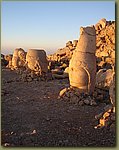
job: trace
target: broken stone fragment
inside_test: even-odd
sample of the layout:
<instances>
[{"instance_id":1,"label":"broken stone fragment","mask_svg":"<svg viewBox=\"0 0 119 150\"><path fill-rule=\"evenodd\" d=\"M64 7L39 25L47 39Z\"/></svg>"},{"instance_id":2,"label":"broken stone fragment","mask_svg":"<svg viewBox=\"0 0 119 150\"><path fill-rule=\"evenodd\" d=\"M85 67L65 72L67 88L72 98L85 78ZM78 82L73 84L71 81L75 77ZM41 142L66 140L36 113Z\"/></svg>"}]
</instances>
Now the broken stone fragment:
<instances>
[{"instance_id":1,"label":"broken stone fragment","mask_svg":"<svg viewBox=\"0 0 119 150\"><path fill-rule=\"evenodd\" d=\"M31 77L27 77L27 81L30 82L33 80Z\"/></svg>"},{"instance_id":2,"label":"broken stone fragment","mask_svg":"<svg viewBox=\"0 0 119 150\"><path fill-rule=\"evenodd\" d=\"M64 71L64 73L69 73L69 67L66 67Z\"/></svg>"},{"instance_id":3,"label":"broken stone fragment","mask_svg":"<svg viewBox=\"0 0 119 150\"><path fill-rule=\"evenodd\" d=\"M107 119L102 118L101 120L100 118L100 122L101 126L105 126L106 127L110 125L111 123L110 118L105 118Z\"/></svg>"},{"instance_id":4,"label":"broken stone fragment","mask_svg":"<svg viewBox=\"0 0 119 150\"><path fill-rule=\"evenodd\" d=\"M86 99L83 100L86 105L89 105L90 104L90 100Z\"/></svg>"},{"instance_id":5,"label":"broken stone fragment","mask_svg":"<svg viewBox=\"0 0 119 150\"><path fill-rule=\"evenodd\" d=\"M113 122L110 126L110 131L112 132L116 132L116 127L114 123Z\"/></svg>"},{"instance_id":6,"label":"broken stone fragment","mask_svg":"<svg viewBox=\"0 0 119 150\"><path fill-rule=\"evenodd\" d=\"M71 92L67 91L65 93L65 97L66 95L69 99L70 97L70 93Z\"/></svg>"},{"instance_id":7,"label":"broken stone fragment","mask_svg":"<svg viewBox=\"0 0 119 150\"><path fill-rule=\"evenodd\" d=\"M68 89L66 88L65 88L61 90L59 94L60 98L61 97L65 94L65 91L66 93Z\"/></svg>"},{"instance_id":8,"label":"broken stone fragment","mask_svg":"<svg viewBox=\"0 0 119 150\"><path fill-rule=\"evenodd\" d=\"M111 108L111 111L113 107L112 104L109 104L104 107L104 112L106 112L110 110Z\"/></svg>"},{"instance_id":9,"label":"broken stone fragment","mask_svg":"<svg viewBox=\"0 0 119 150\"><path fill-rule=\"evenodd\" d=\"M105 119L110 116L110 113L106 112L103 114L103 118Z\"/></svg>"},{"instance_id":10,"label":"broken stone fragment","mask_svg":"<svg viewBox=\"0 0 119 150\"><path fill-rule=\"evenodd\" d=\"M101 121L100 122L101 126L105 126L105 122L106 122L103 118L99 120Z\"/></svg>"},{"instance_id":11,"label":"broken stone fragment","mask_svg":"<svg viewBox=\"0 0 119 150\"><path fill-rule=\"evenodd\" d=\"M95 106L98 104L94 101L96 100L91 99L90 103L91 107L92 105Z\"/></svg>"},{"instance_id":12,"label":"broken stone fragment","mask_svg":"<svg viewBox=\"0 0 119 150\"><path fill-rule=\"evenodd\" d=\"M97 72L96 77L96 87L102 88L107 87L109 87L111 82L113 71L113 69L109 69L105 71L105 69L101 69Z\"/></svg>"},{"instance_id":13,"label":"broken stone fragment","mask_svg":"<svg viewBox=\"0 0 119 150\"><path fill-rule=\"evenodd\" d=\"M66 44L66 47L73 46L72 41L68 41Z\"/></svg>"},{"instance_id":14,"label":"broken stone fragment","mask_svg":"<svg viewBox=\"0 0 119 150\"><path fill-rule=\"evenodd\" d=\"M79 106L83 106L84 104L83 100L79 101L78 104Z\"/></svg>"},{"instance_id":15,"label":"broken stone fragment","mask_svg":"<svg viewBox=\"0 0 119 150\"><path fill-rule=\"evenodd\" d=\"M106 27L106 19L104 18L100 20L95 26L95 28L96 30L100 30Z\"/></svg>"},{"instance_id":16,"label":"broken stone fragment","mask_svg":"<svg viewBox=\"0 0 119 150\"><path fill-rule=\"evenodd\" d=\"M103 112L99 113L99 114L95 116L95 119L99 120L101 117L102 119L102 117L104 113L105 112Z\"/></svg>"},{"instance_id":17,"label":"broken stone fragment","mask_svg":"<svg viewBox=\"0 0 119 150\"><path fill-rule=\"evenodd\" d=\"M111 113L111 116L110 117L112 121L115 121L116 119L115 113Z\"/></svg>"},{"instance_id":18,"label":"broken stone fragment","mask_svg":"<svg viewBox=\"0 0 119 150\"><path fill-rule=\"evenodd\" d=\"M79 100L79 99L75 94L74 96L70 98L70 102L76 104L78 104Z\"/></svg>"}]
</instances>

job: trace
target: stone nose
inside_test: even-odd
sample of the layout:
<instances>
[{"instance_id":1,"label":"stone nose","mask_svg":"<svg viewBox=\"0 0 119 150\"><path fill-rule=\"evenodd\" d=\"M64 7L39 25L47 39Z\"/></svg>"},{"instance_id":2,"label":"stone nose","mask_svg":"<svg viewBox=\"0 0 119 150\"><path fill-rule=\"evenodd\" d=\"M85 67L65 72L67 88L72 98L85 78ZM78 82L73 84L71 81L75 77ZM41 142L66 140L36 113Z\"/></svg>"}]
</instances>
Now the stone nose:
<instances>
[{"instance_id":1,"label":"stone nose","mask_svg":"<svg viewBox=\"0 0 119 150\"><path fill-rule=\"evenodd\" d=\"M80 27L80 36L83 32L83 27Z\"/></svg>"}]
</instances>

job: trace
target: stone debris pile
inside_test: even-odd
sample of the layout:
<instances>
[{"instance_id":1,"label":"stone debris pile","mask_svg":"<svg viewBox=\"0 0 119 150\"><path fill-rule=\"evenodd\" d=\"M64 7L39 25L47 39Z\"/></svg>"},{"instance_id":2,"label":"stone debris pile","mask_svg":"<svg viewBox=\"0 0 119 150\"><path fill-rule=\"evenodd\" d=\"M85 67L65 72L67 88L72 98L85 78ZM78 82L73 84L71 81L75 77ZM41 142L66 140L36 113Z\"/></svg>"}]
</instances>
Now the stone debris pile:
<instances>
[{"instance_id":1,"label":"stone debris pile","mask_svg":"<svg viewBox=\"0 0 119 150\"><path fill-rule=\"evenodd\" d=\"M59 62L65 62L63 63L69 62L69 61L71 58L73 54L73 52L75 49L77 45L78 41L79 40L75 40L72 42L73 41L69 41L67 42L65 47L57 50L56 53L52 54L53 55L48 55L48 60Z\"/></svg>"},{"instance_id":2,"label":"stone debris pile","mask_svg":"<svg viewBox=\"0 0 119 150\"><path fill-rule=\"evenodd\" d=\"M107 68L111 69L111 65L112 67L115 63L115 21L106 21L106 19L102 18L104 19L102 19L95 25L96 33L96 53L97 61L98 71L101 68Z\"/></svg>"},{"instance_id":3,"label":"stone debris pile","mask_svg":"<svg viewBox=\"0 0 119 150\"><path fill-rule=\"evenodd\" d=\"M115 110L112 105L107 105L104 109L104 111L94 117L98 120L99 120L99 124L93 128L96 128L94 129L101 128L108 127L110 130L115 131L115 123L116 119L115 114Z\"/></svg>"},{"instance_id":4,"label":"stone debris pile","mask_svg":"<svg viewBox=\"0 0 119 150\"><path fill-rule=\"evenodd\" d=\"M80 93L80 91L78 89L73 87L68 87L70 88L65 88L61 90L59 94L58 99L64 100L68 102L76 104L80 106L87 105L96 106L97 104L98 103L94 100L96 100L94 96L89 95L88 93Z\"/></svg>"},{"instance_id":5,"label":"stone debris pile","mask_svg":"<svg viewBox=\"0 0 119 150\"><path fill-rule=\"evenodd\" d=\"M110 80L110 84L108 86L110 99L111 105L107 105L104 109L104 111L97 115L96 118L97 119L99 120L99 124L96 126L95 127L95 128L104 127L109 127L111 131L112 129L114 132L116 127L115 126L116 122L114 121L116 121L115 117L116 119L115 114L116 116L115 111L115 72L113 72Z\"/></svg>"}]
</instances>

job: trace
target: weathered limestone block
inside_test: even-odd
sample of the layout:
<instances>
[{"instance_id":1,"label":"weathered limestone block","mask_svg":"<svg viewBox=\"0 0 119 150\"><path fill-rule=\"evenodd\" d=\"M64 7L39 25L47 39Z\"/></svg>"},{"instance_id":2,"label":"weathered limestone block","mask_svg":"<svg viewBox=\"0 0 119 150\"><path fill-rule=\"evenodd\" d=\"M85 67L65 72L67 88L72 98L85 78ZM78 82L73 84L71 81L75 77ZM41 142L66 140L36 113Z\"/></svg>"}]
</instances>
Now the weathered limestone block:
<instances>
[{"instance_id":1,"label":"weathered limestone block","mask_svg":"<svg viewBox=\"0 0 119 150\"><path fill-rule=\"evenodd\" d=\"M106 19L104 18L100 20L95 26L95 28L96 30L100 30L106 27Z\"/></svg>"},{"instance_id":2,"label":"weathered limestone block","mask_svg":"<svg viewBox=\"0 0 119 150\"><path fill-rule=\"evenodd\" d=\"M69 73L69 67L67 67L66 69L65 67L64 73L70 74Z\"/></svg>"},{"instance_id":3,"label":"weathered limestone block","mask_svg":"<svg viewBox=\"0 0 119 150\"><path fill-rule=\"evenodd\" d=\"M78 42L78 40L73 40L73 47L76 47Z\"/></svg>"},{"instance_id":4,"label":"weathered limestone block","mask_svg":"<svg viewBox=\"0 0 119 150\"><path fill-rule=\"evenodd\" d=\"M13 54L12 63L13 68L16 69L24 65L25 63L26 52L21 48L17 48L19 49L15 49Z\"/></svg>"},{"instance_id":5,"label":"weathered limestone block","mask_svg":"<svg viewBox=\"0 0 119 150\"><path fill-rule=\"evenodd\" d=\"M46 52L44 50L30 49L29 49L26 56L26 62L28 66L28 68L34 71L39 72L42 74L43 72L46 73L47 73L48 69L48 62L46 58Z\"/></svg>"},{"instance_id":6,"label":"weathered limestone block","mask_svg":"<svg viewBox=\"0 0 119 150\"><path fill-rule=\"evenodd\" d=\"M66 47L74 45L72 43L72 42L73 41L69 41L66 43Z\"/></svg>"},{"instance_id":7,"label":"weathered limestone block","mask_svg":"<svg viewBox=\"0 0 119 150\"><path fill-rule=\"evenodd\" d=\"M103 29L104 28L106 27L106 19L104 18L99 21L99 22Z\"/></svg>"},{"instance_id":8,"label":"weathered limestone block","mask_svg":"<svg viewBox=\"0 0 119 150\"><path fill-rule=\"evenodd\" d=\"M114 59L115 59L115 51L112 51L110 55L111 58Z\"/></svg>"},{"instance_id":9,"label":"weathered limestone block","mask_svg":"<svg viewBox=\"0 0 119 150\"><path fill-rule=\"evenodd\" d=\"M113 69L107 69L109 70L101 69L97 72L96 77L96 87L102 88L106 87L106 88L110 86L111 81L113 72Z\"/></svg>"},{"instance_id":10,"label":"weathered limestone block","mask_svg":"<svg viewBox=\"0 0 119 150\"><path fill-rule=\"evenodd\" d=\"M92 93L93 92L95 87L96 69L96 59L95 55L96 47L96 35L94 25L92 28L92 26L90 27L84 27L86 28L81 27L80 30L80 36L76 49L75 48L71 61L70 59L69 70L69 75L70 85L79 89L80 91Z\"/></svg>"},{"instance_id":11,"label":"weathered limestone block","mask_svg":"<svg viewBox=\"0 0 119 150\"><path fill-rule=\"evenodd\" d=\"M8 65L5 67L11 68L12 66L12 55L7 55L4 57L7 62L8 60Z\"/></svg>"}]
</instances>

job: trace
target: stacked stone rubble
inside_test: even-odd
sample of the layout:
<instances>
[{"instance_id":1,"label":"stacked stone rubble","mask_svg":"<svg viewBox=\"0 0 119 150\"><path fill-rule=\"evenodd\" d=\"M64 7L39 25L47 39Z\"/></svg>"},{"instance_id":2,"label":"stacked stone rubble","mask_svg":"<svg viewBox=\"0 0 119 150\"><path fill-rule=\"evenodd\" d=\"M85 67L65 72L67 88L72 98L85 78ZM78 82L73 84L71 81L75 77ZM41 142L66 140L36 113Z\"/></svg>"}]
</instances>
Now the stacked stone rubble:
<instances>
[{"instance_id":1,"label":"stacked stone rubble","mask_svg":"<svg viewBox=\"0 0 119 150\"><path fill-rule=\"evenodd\" d=\"M80 92L77 88L72 87L66 88L65 88L60 91L58 98L77 105L79 106L88 105L93 106L97 105L96 98L95 96L90 96L89 93L84 93Z\"/></svg>"},{"instance_id":2,"label":"stacked stone rubble","mask_svg":"<svg viewBox=\"0 0 119 150\"><path fill-rule=\"evenodd\" d=\"M106 21L106 19L102 18L104 19L102 19L95 25L96 33L96 51L97 63L98 69L103 68L111 68L115 63L115 21Z\"/></svg>"},{"instance_id":3,"label":"stacked stone rubble","mask_svg":"<svg viewBox=\"0 0 119 150\"><path fill-rule=\"evenodd\" d=\"M48 60L50 60L60 62L69 62L70 58L71 59L73 52L75 49L77 45L78 41L79 40L75 40L72 42L73 41L69 41L67 42L65 47L57 50L56 53L52 54L53 55L48 55Z\"/></svg>"},{"instance_id":4,"label":"stacked stone rubble","mask_svg":"<svg viewBox=\"0 0 119 150\"><path fill-rule=\"evenodd\" d=\"M104 18L103 18L95 25L96 35L96 53L97 71L98 71L105 68L108 69L112 69L112 65L113 67L115 63L115 21L108 21ZM56 66L57 63L59 66L63 65L59 62L63 62L69 65L69 62L72 57L74 51L75 51L78 41L79 40L74 40L73 42L69 41L67 42L65 47L57 50L56 53L52 54L53 55L48 55L48 60L50 61L54 61Z\"/></svg>"}]
</instances>

